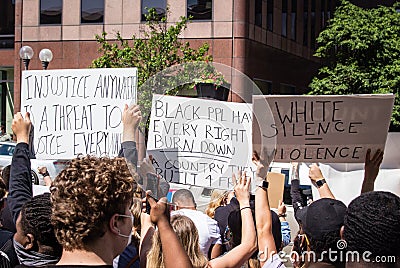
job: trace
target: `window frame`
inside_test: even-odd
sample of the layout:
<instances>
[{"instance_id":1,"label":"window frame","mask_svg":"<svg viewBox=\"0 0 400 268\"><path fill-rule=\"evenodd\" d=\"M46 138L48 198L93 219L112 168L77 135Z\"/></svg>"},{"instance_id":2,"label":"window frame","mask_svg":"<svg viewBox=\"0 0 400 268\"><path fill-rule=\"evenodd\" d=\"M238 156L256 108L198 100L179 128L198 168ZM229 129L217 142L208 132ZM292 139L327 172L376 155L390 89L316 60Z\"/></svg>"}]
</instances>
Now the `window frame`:
<instances>
[{"instance_id":1,"label":"window frame","mask_svg":"<svg viewBox=\"0 0 400 268\"><path fill-rule=\"evenodd\" d=\"M100 0L103 1L103 9L102 22L83 22L82 9L83 1L94 1L92 0L80 0L80 24L87 25L99 25L104 24L105 16L105 5L106 0Z\"/></svg>"},{"instance_id":2,"label":"window frame","mask_svg":"<svg viewBox=\"0 0 400 268\"><path fill-rule=\"evenodd\" d=\"M194 19L196 18L191 19L191 22L210 22L214 20L214 5L215 1L219 1L217 0L208 0L211 1L212 5L211 10L211 19ZM189 17L188 10L188 1L190 0L186 0L185 2L186 12L186 17ZM199 0L195 0L197 1Z\"/></svg>"}]
</instances>

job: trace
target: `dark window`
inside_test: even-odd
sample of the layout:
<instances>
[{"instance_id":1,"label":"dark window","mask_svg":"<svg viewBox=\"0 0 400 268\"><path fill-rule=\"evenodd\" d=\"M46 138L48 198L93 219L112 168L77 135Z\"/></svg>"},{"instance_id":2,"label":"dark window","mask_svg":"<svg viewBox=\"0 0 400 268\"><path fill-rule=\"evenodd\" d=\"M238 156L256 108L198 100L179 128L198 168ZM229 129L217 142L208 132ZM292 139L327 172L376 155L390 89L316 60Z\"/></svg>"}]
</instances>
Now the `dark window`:
<instances>
[{"instance_id":1,"label":"dark window","mask_svg":"<svg viewBox=\"0 0 400 268\"><path fill-rule=\"evenodd\" d=\"M144 21L146 20L145 15L146 14L148 13L148 9L153 8L154 8L156 13L157 13L157 19L159 20L166 15L166 0L142 0L142 7L141 5L142 13L141 20Z\"/></svg>"},{"instance_id":2,"label":"dark window","mask_svg":"<svg viewBox=\"0 0 400 268\"><path fill-rule=\"evenodd\" d=\"M261 28L262 24L262 0L255 0L255 25L260 26Z\"/></svg>"},{"instance_id":3,"label":"dark window","mask_svg":"<svg viewBox=\"0 0 400 268\"><path fill-rule=\"evenodd\" d=\"M40 0L40 24L61 24L62 22L62 0Z\"/></svg>"},{"instance_id":4,"label":"dark window","mask_svg":"<svg viewBox=\"0 0 400 268\"><path fill-rule=\"evenodd\" d=\"M316 39L316 13L315 15L316 8L316 4L315 0L311 0L312 4L311 5L311 40L311 46L314 50L315 49Z\"/></svg>"},{"instance_id":5,"label":"dark window","mask_svg":"<svg viewBox=\"0 0 400 268\"><path fill-rule=\"evenodd\" d=\"M288 4L288 0L282 0L282 6L281 27L281 35L285 37L287 36L287 20Z\"/></svg>"},{"instance_id":6,"label":"dark window","mask_svg":"<svg viewBox=\"0 0 400 268\"><path fill-rule=\"evenodd\" d=\"M291 13L291 38L292 40L296 40L296 31L297 25L296 21L297 17L297 0L292 0Z\"/></svg>"},{"instance_id":7,"label":"dark window","mask_svg":"<svg viewBox=\"0 0 400 268\"><path fill-rule=\"evenodd\" d=\"M326 20L325 14L326 6L326 0L321 0L321 28L322 30L325 26Z\"/></svg>"},{"instance_id":8,"label":"dark window","mask_svg":"<svg viewBox=\"0 0 400 268\"><path fill-rule=\"evenodd\" d=\"M254 78L254 83L258 86L261 91L263 95L271 95L273 92L273 87L272 81L265 80L256 78ZM253 94L260 94L257 92L253 92Z\"/></svg>"},{"instance_id":9,"label":"dark window","mask_svg":"<svg viewBox=\"0 0 400 268\"><path fill-rule=\"evenodd\" d=\"M273 0L267 0L267 30L269 31L273 31L273 18L274 2Z\"/></svg>"},{"instance_id":10,"label":"dark window","mask_svg":"<svg viewBox=\"0 0 400 268\"><path fill-rule=\"evenodd\" d=\"M331 19L332 5L332 1L330 0L328 0L327 13L327 20L329 21Z\"/></svg>"},{"instance_id":11,"label":"dark window","mask_svg":"<svg viewBox=\"0 0 400 268\"><path fill-rule=\"evenodd\" d=\"M279 94L286 95L294 95L296 92L296 87L293 85L281 83L280 85Z\"/></svg>"},{"instance_id":12,"label":"dark window","mask_svg":"<svg viewBox=\"0 0 400 268\"><path fill-rule=\"evenodd\" d=\"M81 23L103 23L104 21L104 0L82 0L81 3Z\"/></svg>"},{"instance_id":13,"label":"dark window","mask_svg":"<svg viewBox=\"0 0 400 268\"><path fill-rule=\"evenodd\" d=\"M193 21L194 20L211 20L212 18L212 8L213 4L212 0L187 0L187 16L192 16Z\"/></svg>"},{"instance_id":14,"label":"dark window","mask_svg":"<svg viewBox=\"0 0 400 268\"><path fill-rule=\"evenodd\" d=\"M15 21L15 2L11 0L1 0L0 3L0 48L13 48L14 46Z\"/></svg>"},{"instance_id":15,"label":"dark window","mask_svg":"<svg viewBox=\"0 0 400 268\"><path fill-rule=\"evenodd\" d=\"M306 46L308 45L308 0L304 0L303 7L303 45Z\"/></svg>"}]
</instances>

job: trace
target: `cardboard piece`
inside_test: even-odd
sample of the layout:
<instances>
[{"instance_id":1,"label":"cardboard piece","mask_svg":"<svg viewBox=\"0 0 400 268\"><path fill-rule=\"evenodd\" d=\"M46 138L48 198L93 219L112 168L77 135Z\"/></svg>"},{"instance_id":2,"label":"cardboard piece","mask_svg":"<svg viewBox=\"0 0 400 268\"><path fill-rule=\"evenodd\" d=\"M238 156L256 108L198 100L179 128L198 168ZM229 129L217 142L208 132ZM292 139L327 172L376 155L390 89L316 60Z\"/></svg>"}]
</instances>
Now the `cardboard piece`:
<instances>
[{"instance_id":1,"label":"cardboard piece","mask_svg":"<svg viewBox=\"0 0 400 268\"><path fill-rule=\"evenodd\" d=\"M268 190L268 197L269 203L271 208L278 208L279 202L279 200L283 200L284 187L285 175L280 173L269 172L267 175L267 179L269 183Z\"/></svg>"},{"instance_id":2,"label":"cardboard piece","mask_svg":"<svg viewBox=\"0 0 400 268\"><path fill-rule=\"evenodd\" d=\"M137 98L137 68L126 68L122 69L114 68L108 69L103 68L99 69L76 69L23 71L21 83L21 111L23 115L29 111L31 115L31 120L34 126L34 146L37 159L66 159L73 158L80 154L117 156L120 148L122 128L121 122L123 109L125 104L135 103Z\"/></svg>"},{"instance_id":3,"label":"cardboard piece","mask_svg":"<svg viewBox=\"0 0 400 268\"><path fill-rule=\"evenodd\" d=\"M369 148L373 150L384 149L394 100L394 94L370 95L319 96L281 96L274 95L262 96L253 96L253 111L254 115L253 126L253 143L256 150L266 150L268 156L273 157L275 162L312 162L335 163L360 163L364 162L365 151Z\"/></svg>"}]
</instances>

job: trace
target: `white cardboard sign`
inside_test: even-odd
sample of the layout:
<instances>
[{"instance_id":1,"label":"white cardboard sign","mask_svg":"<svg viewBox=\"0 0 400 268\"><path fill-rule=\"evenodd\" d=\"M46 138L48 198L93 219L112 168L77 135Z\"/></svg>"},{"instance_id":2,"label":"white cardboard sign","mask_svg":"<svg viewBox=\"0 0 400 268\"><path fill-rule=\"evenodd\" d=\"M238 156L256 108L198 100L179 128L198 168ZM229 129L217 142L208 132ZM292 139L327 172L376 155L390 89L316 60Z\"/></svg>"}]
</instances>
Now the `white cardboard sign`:
<instances>
[{"instance_id":1,"label":"white cardboard sign","mask_svg":"<svg viewBox=\"0 0 400 268\"><path fill-rule=\"evenodd\" d=\"M32 122L34 126L34 146L37 159L67 159L75 157L80 154L117 156L120 147L122 127L121 121L124 104L136 102L137 94L137 68L119 68L104 69L76 69L29 71L22 71L21 90L21 113L30 112Z\"/></svg>"},{"instance_id":2,"label":"white cardboard sign","mask_svg":"<svg viewBox=\"0 0 400 268\"><path fill-rule=\"evenodd\" d=\"M157 172L169 182L215 188L232 188L231 175L239 170L246 171L247 176L253 176L256 167L251 163L252 145L252 118L251 104L237 103L159 95L154 95L153 99L147 146L148 154L154 157L153 164Z\"/></svg>"}]
</instances>

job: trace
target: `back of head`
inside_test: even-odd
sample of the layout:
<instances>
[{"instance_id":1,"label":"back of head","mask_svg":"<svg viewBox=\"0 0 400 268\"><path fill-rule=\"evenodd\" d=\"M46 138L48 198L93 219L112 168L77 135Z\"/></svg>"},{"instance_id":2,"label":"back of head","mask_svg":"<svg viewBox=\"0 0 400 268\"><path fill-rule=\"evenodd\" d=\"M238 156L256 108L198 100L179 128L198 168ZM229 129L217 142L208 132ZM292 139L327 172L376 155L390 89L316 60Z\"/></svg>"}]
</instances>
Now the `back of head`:
<instances>
[{"instance_id":1,"label":"back of head","mask_svg":"<svg viewBox=\"0 0 400 268\"><path fill-rule=\"evenodd\" d=\"M356 198L349 204L347 212L344 219L344 229L343 236L347 243L347 249L351 251L365 252L368 251L372 253L372 256L387 256L391 255L400 256L400 198L394 194L387 192L377 191L363 194Z\"/></svg>"},{"instance_id":2,"label":"back of head","mask_svg":"<svg viewBox=\"0 0 400 268\"><path fill-rule=\"evenodd\" d=\"M61 256L62 249L56 238L54 233L54 229L51 223L51 216L52 212L51 208L50 195L49 193L39 195L35 196L24 204L21 209L20 216L21 214L21 229L24 234L32 234L37 241L42 246L42 250L47 250L46 254L51 255L57 257Z\"/></svg>"},{"instance_id":3,"label":"back of head","mask_svg":"<svg viewBox=\"0 0 400 268\"><path fill-rule=\"evenodd\" d=\"M51 189L52 211L52 220L57 238L60 242L65 250L70 251L75 249L80 250L86 249L89 244L96 241L106 233L110 219L115 214L124 214L124 210L132 201L133 194L136 190L137 185L129 170L124 158L110 158L106 157L100 158L92 156L74 158L70 163L54 180Z\"/></svg>"},{"instance_id":4,"label":"back of head","mask_svg":"<svg viewBox=\"0 0 400 268\"><path fill-rule=\"evenodd\" d=\"M211 196L210 201L205 211L205 212L209 217L214 218L216 208L220 206L226 205L227 199L229 192L230 191L224 190L214 189L212 192Z\"/></svg>"},{"instance_id":5,"label":"back of head","mask_svg":"<svg viewBox=\"0 0 400 268\"><path fill-rule=\"evenodd\" d=\"M181 215L176 215L171 218L171 225L188 256L192 263L193 267L204 267L207 265L208 261L200 249L199 241L199 237L197 229L195 225L191 219L185 216ZM164 263L162 253L161 240L157 231L153 237L152 247L148 254L147 259L147 267L164 267Z\"/></svg>"},{"instance_id":6,"label":"back of head","mask_svg":"<svg viewBox=\"0 0 400 268\"><path fill-rule=\"evenodd\" d=\"M196 207L196 203L195 202L194 197L191 191L186 189L178 189L173 195L172 202L177 205L181 207Z\"/></svg>"},{"instance_id":7,"label":"back of head","mask_svg":"<svg viewBox=\"0 0 400 268\"><path fill-rule=\"evenodd\" d=\"M5 184L5 187L6 191L9 191L9 181L10 175L11 165L8 165L4 167L2 171L1 176Z\"/></svg>"}]
</instances>

